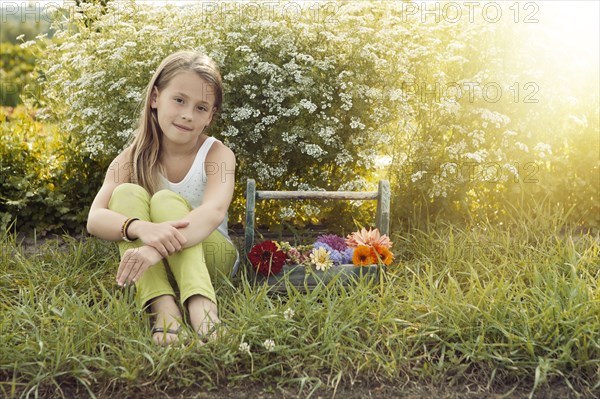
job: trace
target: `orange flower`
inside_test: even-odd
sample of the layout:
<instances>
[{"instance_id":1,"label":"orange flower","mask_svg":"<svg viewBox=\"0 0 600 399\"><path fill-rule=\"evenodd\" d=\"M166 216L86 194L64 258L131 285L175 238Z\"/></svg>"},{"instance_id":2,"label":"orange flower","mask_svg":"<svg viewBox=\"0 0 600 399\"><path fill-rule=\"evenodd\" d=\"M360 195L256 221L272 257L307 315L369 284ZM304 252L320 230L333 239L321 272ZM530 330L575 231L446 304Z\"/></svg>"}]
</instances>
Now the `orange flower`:
<instances>
[{"instance_id":1,"label":"orange flower","mask_svg":"<svg viewBox=\"0 0 600 399\"><path fill-rule=\"evenodd\" d=\"M374 248L377 254L377 258L386 266L390 264L393 260L393 253L388 249L384 246L376 245L374 245Z\"/></svg>"},{"instance_id":2,"label":"orange flower","mask_svg":"<svg viewBox=\"0 0 600 399\"><path fill-rule=\"evenodd\" d=\"M364 266L373 264L377 262L376 258L374 257L373 248L369 246L360 245L354 250L353 259L353 264L356 266Z\"/></svg>"}]
</instances>

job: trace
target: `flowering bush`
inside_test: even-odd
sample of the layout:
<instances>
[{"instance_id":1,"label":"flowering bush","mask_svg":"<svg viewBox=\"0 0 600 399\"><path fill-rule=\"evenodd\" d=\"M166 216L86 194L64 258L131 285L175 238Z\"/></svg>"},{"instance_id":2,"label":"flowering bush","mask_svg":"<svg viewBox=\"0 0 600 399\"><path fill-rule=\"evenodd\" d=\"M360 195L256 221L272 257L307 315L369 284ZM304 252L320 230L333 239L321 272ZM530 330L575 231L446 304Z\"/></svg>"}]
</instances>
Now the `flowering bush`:
<instances>
[{"instance_id":1,"label":"flowering bush","mask_svg":"<svg viewBox=\"0 0 600 399\"><path fill-rule=\"evenodd\" d=\"M220 64L226 89L224 108L210 133L226 142L235 151L238 162L236 195L231 206L230 221L242 221L244 179L251 176L263 190L364 190L379 175L388 178L394 188L392 202L396 221L432 216L492 219L505 215L506 202L518 202L525 194L566 205L574 219L597 227L600 223L598 178L600 174L597 93L588 87L598 87L597 74L579 86L551 75L547 64L561 69L561 76L585 76L578 64L555 61L528 63L532 49L549 44L533 35L522 51L505 43L523 39L512 29L531 25L513 23L510 1L503 5L502 21L492 23L464 8L458 22L407 12L407 2L285 2L201 2L194 6L153 7L141 2L123 1L97 5L78 2L67 18L55 18L53 41L24 42L23 46L42 46L38 66L43 96L39 99L46 112L70 137L70 147L78 151L69 169L88 187L70 187L70 192L78 192L82 207L90 203L110 161L133 132L143 88L163 57L181 48L204 50ZM300 202L290 205L268 204L256 211L257 223L275 225L285 218L295 225L351 219L356 209L338 208L338 203L319 208Z\"/></svg>"},{"instance_id":2,"label":"flowering bush","mask_svg":"<svg viewBox=\"0 0 600 399\"><path fill-rule=\"evenodd\" d=\"M293 247L289 242L280 242L267 240L253 246L248 256L253 267L256 272L267 276L280 273L285 265L303 265L307 267L313 267L318 271L325 271L333 267L351 263L356 266L367 266L378 264L388 266L394 260L391 250L392 243L386 234L381 235L377 228L368 230L364 229L353 233L346 238L331 234L319 236L313 244Z\"/></svg>"},{"instance_id":3,"label":"flowering bush","mask_svg":"<svg viewBox=\"0 0 600 399\"><path fill-rule=\"evenodd\" d=\"M202 1L196 5L155 7L139 2L108 2L105 7L95 4L83 4L73 8L74 20L67 24L56 18L54 41L47 44L39 63L48 115L56 118L88 157L107 164L123 147L135 129L138 107L146 84L163 58L177 49L194 49L207 53L220 65L225 89L223 111L212 127L211 134L224 141L236 153L238 194L246 177L253 177L264 190L363 190L367 188L366 170L374 168L378 149L390 142L396 110L402 109L401 99L386 89L398 78L398 66L403 64L401 52L390 52L388 46L399 34L382 31L365 6L355 7L332 3L318 13L297 3L301 10L292 16L287 3L251 3L262 10L258 13L245 12L243 2L228 3L232 12L209 12ZM316 221L314 209L300 203L288 206L287 212L297 225ZM267 222L280 212L264 208L256 212L259 223ZM241 195L233 201L232 212L238 212L243 199ZM230 215L232 221L242 219L239 214ZM97 168L103 173L96 178L99 185L105 168ZM322 206L319 217L328 214ZM326 18L335 11L335 18Z\"/></svg>"}]
</instances>

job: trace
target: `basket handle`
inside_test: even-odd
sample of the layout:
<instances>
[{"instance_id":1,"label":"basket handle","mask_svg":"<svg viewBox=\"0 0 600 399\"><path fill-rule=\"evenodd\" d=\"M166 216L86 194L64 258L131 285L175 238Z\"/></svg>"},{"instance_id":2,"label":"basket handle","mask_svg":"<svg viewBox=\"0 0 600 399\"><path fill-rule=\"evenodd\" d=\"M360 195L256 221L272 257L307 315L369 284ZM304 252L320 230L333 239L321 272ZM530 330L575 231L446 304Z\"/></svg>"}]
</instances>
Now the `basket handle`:
<instances>
[{"instance_id":1,"label":"basket handle","mask_svg":"<svg viewBox=\"0 0 600 399\"><path fill-rule=\"evenodd\" d=\"M377 200L376 221L376 226L382 234L389 234L390 212L390 185L388 180L379 180L378 191L366 192L332 191L256 191L256 183L254 179L247 179L246 200L246 223L244 241L244 245L245 253L248 254L252 247L254 240L254 231L255 205L257 199L272 199L276 200L285 199L321 199L344 200Z\"/></svg>"}]
</instances>

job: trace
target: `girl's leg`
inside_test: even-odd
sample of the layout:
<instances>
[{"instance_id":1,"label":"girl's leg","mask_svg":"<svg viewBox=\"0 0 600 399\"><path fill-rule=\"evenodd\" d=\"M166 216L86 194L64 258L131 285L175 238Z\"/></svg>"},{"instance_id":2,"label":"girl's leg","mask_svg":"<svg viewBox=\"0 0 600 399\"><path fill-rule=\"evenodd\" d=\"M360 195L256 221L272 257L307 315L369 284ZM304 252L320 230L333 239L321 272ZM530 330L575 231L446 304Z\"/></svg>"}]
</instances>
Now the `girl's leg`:
<instances>
[{"instance_id":1,"label":"girl's leg","mask_svg":"<svg viewBox=\"0 0 600 399\"><path fill-rule=\"evenodd\" d=\"M202 242L206 263L210 276L214 279L218 277L228 277L232 274L234 265L238 256L237 251L233 243L223 236L219 231L215 230Z\"/></svg>"},{"instance_id":2,"label":"girl's leg","mask_svg":"<svg viewBox=\"0 0 600 399\"><path fill-rule=\"evenodd\" d=\"M136 301L141 308L149 304L151 313L156 315L155 327L166 329L178 329L181 318L181 314L174 298L174 290L168 280L165 264L161 261L148 269L136 283ZM128 217L136 217L141 220L150 221L150 196L146 190L138 185L126 183L116 187L109 203L109 208ZM154 340L158 343L169 343L177 340L176 334L154 333ZM137 240L131 243L119 242L119 249L121 256L127 249L138 247L143 244Z\"/></svg>"},{"instance_id":3,"label":"girl's leg","mask_svg":"<svg viewBox=\"0 0 600 399\"><path fill-rule=\"evenodd\" d=\"M237 253L234 246L216 230L203 242L183 250L168 257L168 262L172 272L179 286L181 297L181 303L189 308L191 325L195 330L204 333L215 323L219 322L216 303L216 298L211 278L215 278L220 274L229 275L233 267ZM169 190L163 190L156 193L151 200L151 219L156 222L181 219L191 211L191 207L184 198Z\"/></svg>"},{"instance_id":4,"label":"girl's leg","mask_svg":"<svg viewBox=\"0 0 600 399\"><path fill-rule=\"evenodd\" d=\"M222 235L219 231L215 230L202 243L203 250L207 268L212 279L219 277L226 277L230 276L237 257L237 252L233 244ZM215 333L212 328L215 324L220 322L218 315L216 303L204 296L193 294L193 287L189 287L189 291L187 305L190 313L198 316L193 324L194 328L206 339L211 338Z\"/></svg>"}]
</instances>

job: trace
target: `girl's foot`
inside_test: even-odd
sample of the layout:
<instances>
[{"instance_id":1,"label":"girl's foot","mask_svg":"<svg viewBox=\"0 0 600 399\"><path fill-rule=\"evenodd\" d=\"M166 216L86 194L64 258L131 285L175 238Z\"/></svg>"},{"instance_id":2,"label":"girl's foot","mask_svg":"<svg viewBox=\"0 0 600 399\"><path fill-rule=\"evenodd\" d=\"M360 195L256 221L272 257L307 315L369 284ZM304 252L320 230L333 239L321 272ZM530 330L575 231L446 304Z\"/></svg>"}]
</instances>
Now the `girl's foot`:
<instances>
[{"instance_id":1,"label":"girl's foot","mask_svg":"<svg viewBox=\"0 0 600 399\"><path fill-rule=\"evenodd\" d=\"M181 328L179 321L181 320L181 314L173 296L169 295L163 295L154 299L150 307L151 311L156 317L152 331L153 341L158 345L164 346L176 343L180 340L178 336Z\"/></svg>"},{"instance_id":2,"label":"girl's foot","mask_svg":"<svg viewBox=\"0 0 600 399\"><path fill-rule=\"evenodd\" d=\"M198 334L203 342L205 343L217 336L217 327L221 322L218 316L217 308L216 304L205 297L198 295L194 295L187 300L187 306L189 311L191 324L193 328Z\"/></svg>"}]
</instances>

